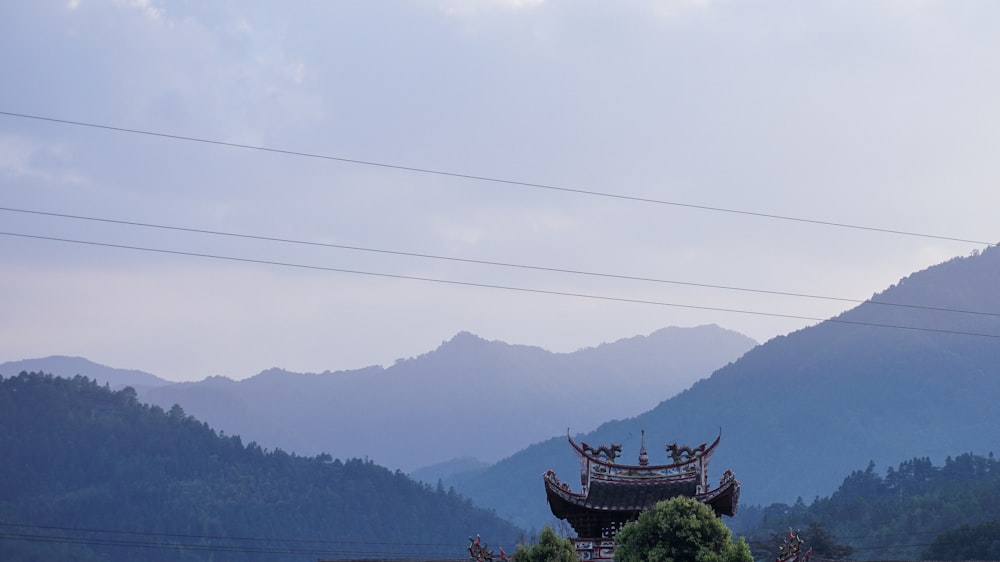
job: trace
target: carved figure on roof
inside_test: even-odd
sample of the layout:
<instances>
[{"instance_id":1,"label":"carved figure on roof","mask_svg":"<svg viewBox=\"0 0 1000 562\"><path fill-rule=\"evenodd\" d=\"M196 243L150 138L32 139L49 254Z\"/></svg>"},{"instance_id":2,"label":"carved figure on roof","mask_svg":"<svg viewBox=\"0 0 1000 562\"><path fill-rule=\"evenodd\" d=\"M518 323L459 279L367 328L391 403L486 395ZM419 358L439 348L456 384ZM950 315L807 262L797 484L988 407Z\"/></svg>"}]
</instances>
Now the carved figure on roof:
<instances>
[{"instance_id":1,"label":"carved figure on roof","mask_svg":"<svg viewBox=\"0 0 1000 562\"><path fill-rule=\"evenodd\" d=\"M680 446L675 442L674 443L666 445L666 451L670 456L674 464L693 459L700 453L703 453L706 449L706 443L703 443L697 447Z\"/></svg>"},{"instance_id":2,"label":"carved figure on roof","mask_svg":"<svg viewBox=\"0 0 1000 562\"><path fill-rule=\"evenodd\" d=\"M779 547L779 555L776 559L776 562L807 562L811 559L812 551L811 547L804 554L801 550L804 541L795 533L789 528L787 536Z\"/></svg>"},{"instance_id":3,"label":"carved figure on roof","mask_svg":"<svg viewBox=\"0 0 1000 562\"><path fill-rule=\"evenodd\" d=\"M475 539L469 536L470 544L468 550L470 554L470 560L477 562L493 562L493 552L487 549L487 545L482 543L479 533L477 534Z\"/></svg>"},{"instance_id":4,"label":"carved figure on roof","mask_svg":"<svg viewBox=\"0 0 1000 562\"><path fill-rule=\"evenodd\" d=\"M614 463L615 459L621 454L622 449L622 445L613 443L609 446L602 445L595 448L590 446L585 442L581 442L581 446L583 451L596 457L603 455L609 463Z\"/></svg>"},{"instance_id":5,"label":"carved figure on roof","mask_svg":"<svg viewBox=\"0 0 1000 562\"><path fill-rule=\"evenodd\" d=\"M615 534L628 522L637 520L642 512L655 506L657 502L679 496L692 497L709 506L717 515L734 516L737 510L741 485L730 470L726 472L719 487L710 489L707 468L713 454L721 439L721 430L714 442L696 447L667 446L668 452L674 453L675 463L650 464L645 449L645 431L640 442L639 465L619 463L622 446L595 447L574 441L567 430L567 441L580 460L580 491L573 491L550 470L542 474L547 501L554 516L569 523L577 535L577 548L581 559L609 562ZM600 553L609 552L608 557L598 556L597 541L606 541L612 544L606 549L601 546Z\"/></svg>"}]
</instances>

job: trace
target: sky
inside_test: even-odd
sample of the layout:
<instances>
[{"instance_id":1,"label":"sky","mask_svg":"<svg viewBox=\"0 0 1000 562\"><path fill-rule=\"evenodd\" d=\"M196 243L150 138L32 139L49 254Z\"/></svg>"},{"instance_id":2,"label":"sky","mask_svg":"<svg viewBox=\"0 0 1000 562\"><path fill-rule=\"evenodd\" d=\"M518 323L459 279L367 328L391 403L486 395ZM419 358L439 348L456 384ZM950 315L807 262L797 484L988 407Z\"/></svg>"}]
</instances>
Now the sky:
<instances>
[{"instance_id":1,"label":"sky","mask_svg":"<svg viewBox=\"0 0 1000 562\"><path fill-rule=\"evenodd\" d=\"M464 330L488 339L566 352L674 326L717 324L763 342L841 313L911 273L998 242L996 209L1000 207L1000 2L940 0L779 1L767 0L421 0L392 2L37 0L0 3L0 362L65 354L182 382L221 374L239 380L274 366L299 372L354 369L424 354Z\"/></svg>"}]
</instances>

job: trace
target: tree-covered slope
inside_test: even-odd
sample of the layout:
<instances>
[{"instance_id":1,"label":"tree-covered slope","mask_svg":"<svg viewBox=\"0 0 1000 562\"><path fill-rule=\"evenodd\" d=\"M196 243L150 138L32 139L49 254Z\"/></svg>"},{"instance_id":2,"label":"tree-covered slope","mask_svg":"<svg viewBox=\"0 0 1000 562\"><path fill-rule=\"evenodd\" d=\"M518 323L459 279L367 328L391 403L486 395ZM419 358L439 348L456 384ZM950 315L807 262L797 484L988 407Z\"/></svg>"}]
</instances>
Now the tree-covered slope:
<instances>
[{"instance_id":1,"label":"tree-covered slope","mask_svg":"<svg viewBox=\"0 0 1000 562\"><path fill-rule=\"evenodd\" d=\"M594 444L614 441L625 445L623 462L635 462L641 429L645 429L652 462L664 461L663 443L676 441L692 445L712 440L721 426L724 437L711 465L716 476L731 468L743 484L743 503L793 502L798 495L807 498L830 493L848 472L873 460L882 467L916 456L940 459L970 451L988 451L1000 431L996 407L1000 400L1000 248L992 247L982 253L950 261L913 274L869 301L831 320L764 343L678 395L633 418L609 422L578 438ZM540 474L551 467L567 481L574 480L579 467L564 437L533 445L479 474L452 480L458 490L519 524L530 527L549 521Z\"/></svg>"},{"instance_id":2,"label":"tree-covered slope","mask_svg":"<svg viewBox=\"0 0 1000 562\"><path fill-rule=\"evenodd\" d=\"M334 461L328 454L306 458L243 444L239 437L221 435L176 407L168 411L139 403L132 388L114 392L83 377L68 379L26 373L0 380L0 558L6 560L62 559L89 560L312 560L325 557L431 554L462 557L468 535L479 533L492 544L514 546L521 531L491 513L472 507L469 501L440 488L434 490L365 460Z\"/></svg>"},{"instance_id":3,"label":"tree-covered slope","mask_svg":"<svg viewBox=\"0 0 1000 562\"><path fill-rule=\"evenodd\" d=\"M809 506L800 501L793 505L774 504L765 508L749 507L746 514L750 527L745 533L755 545L766 545L769 537L789 529L823 528L837 544L853 547L852 559L918 559L937 543L936 536L967 526L975 526L1000 520L1000 462L991 454L987 457L966 453L953 458L948 456L940 467L925 457L911 459L887 468L883 477L871 462L866 469L853 471L831 495L813 500ZM962 542L942 545L952 553L970 545ZM939 560L959 559L937 551L932 558ZM1000 537L995 528L987 545ZM979 554L978 559L992 559Z\"/></svg>"}]
</instances>

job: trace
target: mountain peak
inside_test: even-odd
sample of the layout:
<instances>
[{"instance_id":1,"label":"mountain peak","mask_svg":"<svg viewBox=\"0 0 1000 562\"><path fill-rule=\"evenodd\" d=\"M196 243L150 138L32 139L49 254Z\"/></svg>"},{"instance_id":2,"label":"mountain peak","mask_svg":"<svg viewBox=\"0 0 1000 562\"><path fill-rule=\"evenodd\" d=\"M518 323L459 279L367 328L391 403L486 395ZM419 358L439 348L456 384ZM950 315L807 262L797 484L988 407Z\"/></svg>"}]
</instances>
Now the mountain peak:
<instances>
[{"instance_id":1,"label":"mountain peak","mask_svg":"<svg viewBox=\"0 0 1000 562\"><path fill-rule=\"evenodd\" d=\"M460 331L451 338L451 339L444 343L471 343L488 342L485 339L468 331Z\"/></svg>"},{"instance_id":2,"label":"mountain peak","mask_svg":"<svg viewBox=\"0 0 1000 562\"><path fill-rule=\"evenodd\" d=\"M154 387L167 385L171 382L144 371L114 368L96 363L84 358L58 355L48 357L6 362L0 365L0 374L7 376L17 376L21 371L34 372L43 372L65 378L72 378L78 375L85 376L102 384L107 383L116 388L124 386L145 386Z\"/></svg>"}]
</instances>

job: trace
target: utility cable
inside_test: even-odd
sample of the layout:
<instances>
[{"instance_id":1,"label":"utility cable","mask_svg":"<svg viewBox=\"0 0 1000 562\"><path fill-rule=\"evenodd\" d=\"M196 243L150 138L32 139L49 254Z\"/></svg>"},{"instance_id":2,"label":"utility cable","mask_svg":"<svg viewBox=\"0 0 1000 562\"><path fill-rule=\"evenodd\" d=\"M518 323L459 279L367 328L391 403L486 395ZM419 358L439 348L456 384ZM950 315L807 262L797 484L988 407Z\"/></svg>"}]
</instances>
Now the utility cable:
<instances>
[{"instance_id":1,"label":"utility cable","mask_svg":"<svg viewBox=\"0 0 1000 562\"><path fill-rule=\"evenodd\" d=\"M162 549L174 549L178 548L203 551L262 553L274 554L347 555L400 559L426 559L453 560L458 557L448 553L465 550L462 545L454 543L418 543L351 541L263 537L249 537L117 530L47 525L38 525L0 522L0 528L15 528L23 531L0 530L0 539L20 540L92 546L108 546ZM136 538L120 538L55 535L51 532L85 534L122 535ZM294 546L283 546L263 544L232 544L241 542L262 543L289 543ZM398 549L418 549L418 553L402 552ZM231 544L210 544L213 541L227 541ZM196 543L179 541L175 539L203 541ZM434 552L426 547L437 547L438 552ZM296 546L310 544L331 546ZM380 548L362 548L367 546Z\"/></svg>"},{"instance_id":2,"label":"utility cable","mask_svg":"<svg viewBox=\"0 0 1000 562\"><path fill-rule=\"evenodd\" d=\"M398 546L404 544L396 542L349 541L343 540L291 538L228 536L201 534L156 532L98 529L99 528L12 523L0 521L0 527L8 527L46 531L57 531L87 533L100 533L109 534L207 540L253 541L264 542L278 542L349 545L388 546ZM457 547L456 543L405 543L406 546L427 547L443 547L452 548Z\"/></svg>"},{"instance_id":3,"label":"utility cable","mask_svg":"<svg viewBox=\"0 0 1000 562\"><path fill-rule=\"evenodd\" d=\"M988 246L993 243L962 238L867 226L743 210L595 191L561 186L410 166L274 148L145 130L135 129L5 111L0 111L0 115L84 127L191 142L318 159L425 174L547 190L621 200L748 216L881 233L976 244Z\"/></svg>"},{"instance_id":4,"label":"utility cable","mask_svg":"<svg viewBox=\"0 0 1000 562\"><path fill-rule=\"evenodd\" d=\"M402 560L415 559L456 560L458 556L443 554L424 554L393 551L339 550L307 548L252 546L171 542L167 541L150 541L79 537L67 537L41 534L23 533L0 533L0 539L88 546L99 546L170 550L183 550L213 552L227 552L292 555L369 557L375 559L393 558Z\"/></svg>"},{"instance_id":5,"label":"utility cable","mask_svg":"<svg viewBox=\"0 0 1000 562\"><path fill-rule=\"evenodd\" d=\"M822 318L797 315L686 304L569 292L432 278L338 268L247 258L116 244L0 231L0 235L122 249L250 263L361 275L472 287L496 289L529 293L584 298L597 300L732 313L772 317L884 328L901 329L926 332L1000 339L1000 335L933 328L918 327L845 320L838 318Z\"/></svg>"},{"instance_id":6,"label":"utility cable","mask_svg":"<svg viewBox=\"0 0 1000 562\"><path fill-rule=\"evenodd\" d=\"M943 312L1000 317L998 313L880 301L869 299L858 299L791 292L683 281L551 267L446 256L310 241L193 228L86 216L6 207L0 207L0 211L13 212L150 228L254 240L386 254L456 262L596 277L677 285L763 294L844 302L860 304L868 303L878 305Z\"/></svg>"}]
</instances>

